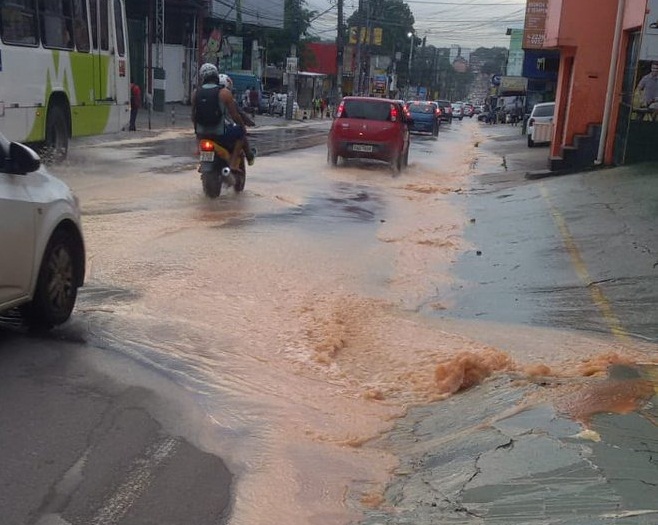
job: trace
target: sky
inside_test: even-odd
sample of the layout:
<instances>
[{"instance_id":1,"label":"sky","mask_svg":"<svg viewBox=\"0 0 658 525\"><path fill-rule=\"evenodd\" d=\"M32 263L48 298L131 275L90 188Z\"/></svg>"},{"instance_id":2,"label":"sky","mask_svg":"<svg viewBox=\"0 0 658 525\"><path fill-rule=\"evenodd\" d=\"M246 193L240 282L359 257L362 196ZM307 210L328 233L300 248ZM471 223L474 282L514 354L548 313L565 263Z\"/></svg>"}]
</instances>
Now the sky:
<instances>
[{"instance_id":1,"label":"sky","mask_svg":"<svg viewBox=\"0 0 658 525\"><path fill-rule=\"evenodd\" d=\"M526 0L406 0L414 16L416 34L420 37L426 37L427 44L442 47L457 45L474 50L479 47L509 47L510 37L505 34L507 28L523 28ZM306 0L306 7L322 14L313 22L310 33L325 40L335 40L337 23L336 0ZM358 8L358 0L344 0L345 20Z\"/></svg>"}]
</instances>

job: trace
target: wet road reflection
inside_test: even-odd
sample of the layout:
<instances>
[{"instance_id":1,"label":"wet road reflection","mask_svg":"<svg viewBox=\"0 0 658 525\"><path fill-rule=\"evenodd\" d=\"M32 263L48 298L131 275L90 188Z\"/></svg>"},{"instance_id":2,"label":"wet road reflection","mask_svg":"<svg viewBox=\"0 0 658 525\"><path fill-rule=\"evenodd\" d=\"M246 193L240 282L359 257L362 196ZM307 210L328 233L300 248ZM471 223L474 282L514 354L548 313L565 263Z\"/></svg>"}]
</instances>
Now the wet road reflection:
<instances>
[{"instance_id":1,"label":"wet road reflection","mask_svg":"<svg viewBox=\"0 0 658 525\"><path fill-rule=\"evenodd\" d=\"M571 406L584 406L588 385L604 378L607 367L588 375L579 366L587 357L617 353L631 364L655 357L655 346L585 331L598 325L590 298L565 254L561 238L537 188L521 178L514 182L513 161L482 149L488 136L475 121L443 127L437 141L414 136L409 169L395 177L384 164L351 161L329 169L323 146L257 159L241 196L228 192L213 202L204 198L194 167L186 168L185 145L133 143L129 151L98 147L75 153L61 175L77 191L83 206L89 258L89 282L81 294L76 323L94 345L135 358L189 389L208 416L196 435L201 446L220 451L237 480L231 524L339 525L367 517L372 522L398 523L385 510L400 495L386 491L393 472L414 471L444 482L453 465L461 483L435 490L455 494L447 507L456 508L473 466L472 456L493 448L495 455L509 449L510 437L480 433L484 421L505 419L505 414L535 395L538 404L583 389ZM437 523L412 491L413 520L416 525ZM474 179L485 170L506 190L501 194ZM422 451L434 450L434 464L415 470L411 466ZM179 161L153 154L181 155L179 170L162 171ZM630 395L641 401L644 390L630 388ZM541 450L551 451L557 445L548 439ZM442 446L454 439L458 444L442 453ZM394 442L380 439L394 429ZM572 308L574 323L564 322ZM484 506L491 493L476 501Z\"/></svg>"}]
</instances>

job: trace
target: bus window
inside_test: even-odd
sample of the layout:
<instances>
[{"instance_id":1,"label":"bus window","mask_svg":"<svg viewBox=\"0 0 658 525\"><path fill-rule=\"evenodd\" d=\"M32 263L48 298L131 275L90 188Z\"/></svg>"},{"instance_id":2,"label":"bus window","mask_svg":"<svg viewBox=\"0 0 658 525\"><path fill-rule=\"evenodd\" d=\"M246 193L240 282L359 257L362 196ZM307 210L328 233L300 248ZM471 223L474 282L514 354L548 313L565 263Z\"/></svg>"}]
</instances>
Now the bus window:
<instances>
[{"instance_id":1,"label":"bus window","mask_svg":"<svg viewBox=\"0 0 658 525\"><path fill-rule=\"evenodd\" d=\"M86 0L73 0L74 40L77 50L83 52L88 52L90 49L89 35L88 28L87 5Z\"/></svg>"},{"instance_id":2,"label":"bus window","mask_svg":"<svg viewBox=\"0 0 658 525\"><path fill-rule=\"evenodd\" d=\"M41 30L41 39L44 46L49 47L73 49L72 24L72 12L70 0L39 0L39 15Z\"/></svg>"},{"instance_id":3,"label":"bus window","mask_svg":"<svg viewBox=\"0 0 658 525\"><path fill-rule=\"evenodd\" d=\"M117 42L117 52L119 56L125 56L125 43L123 27L124 27L123 19L123 15L120 0L114 0L115 29L116 38Z\"/></svg>"},{"instance_id":4,"label":"bus window","mask_svg":"<svg viewBox=\"0 0 658 525\"><path fill-rule=\"evenodd\" d=\"M100 34L100 49L105 50L109 50L108 21L108 0L90 0L90 9L92 28L92 36L93 46L95 49L99 49L99 32ZM100 13L99 11L98 4L100 4ZM99 23L100 25L100 32L99 29Z\"/></svg>"},{"instance_id":5,"label":"bus window","mask_svg":"<svg viewBox=\"0 0 658 525\"><path fill-rule=\"evenodd\" d=\"M38 45L37 32L36 0L15 0L10 4L3 2L0 12L0 35L5 43L24 45Z\"/></svg>"},{"instance_id":6,"label":"bus window","mask_svg":"<svg viewBox=\"0 0 658 525\"><path fill-rule=\"evenodd\" d=\"M108 0L100 0L100 48L103 50L109 50L108 18Z\"/></svg>"},{"instance_id":7,"label":"bus window","mask_svg":"<svg viewBox=\"0 0 658 525\"><path fill-rule=\"evenodd\" d=\"M90 8L90 13L91 27L93 48L96 49L98 48L98 19L97 0L91 0L89 4Z\"/></svg>"}]
</instances>

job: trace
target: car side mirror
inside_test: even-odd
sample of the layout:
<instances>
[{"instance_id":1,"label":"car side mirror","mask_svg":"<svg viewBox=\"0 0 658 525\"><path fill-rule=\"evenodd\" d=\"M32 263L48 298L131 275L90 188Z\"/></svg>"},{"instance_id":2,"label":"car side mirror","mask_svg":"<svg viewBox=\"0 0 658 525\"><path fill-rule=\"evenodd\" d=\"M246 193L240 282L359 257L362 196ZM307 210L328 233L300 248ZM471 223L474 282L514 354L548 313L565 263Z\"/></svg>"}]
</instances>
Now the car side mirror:
<instances>
[{"instance_id":1,"label":"car side mirror","mask_svg":"<svg viewBox=\"0 0 658 525\"><path fill-rule=\"evenodd\" d=\"M23 144L15 142L11 142L9 146L9 155L4 161L4 171L13 174L26 174L38 170L41 165L41 161L39 156L34 150Z\"/></svg>"}]
</instances>

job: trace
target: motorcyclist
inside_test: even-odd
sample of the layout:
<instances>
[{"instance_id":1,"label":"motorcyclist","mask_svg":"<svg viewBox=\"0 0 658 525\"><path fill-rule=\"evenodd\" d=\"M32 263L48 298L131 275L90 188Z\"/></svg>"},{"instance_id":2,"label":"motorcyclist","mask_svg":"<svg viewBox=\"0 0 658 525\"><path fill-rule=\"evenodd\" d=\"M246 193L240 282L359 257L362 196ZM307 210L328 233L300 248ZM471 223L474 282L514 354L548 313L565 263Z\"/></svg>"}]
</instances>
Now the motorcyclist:
<instances>
[{"instance_id":1,"label":"motorcyclist","mask_svg":"<svg viewBox=\"0 0 658 525\"><path fill-rule=\"evenodd\" d=\"M192 94L192 119L197 139L208 138L214 140L230 151L229 165L231 170L237 173L241 173L240 162L243 151L251 166L254 161L253 153L248 145L245 123L234 99L231 90L232 82L228 76L220 73L214 64L206 63L201 66L199 72L201 86Z\"/></svg>"}]
</instances>

